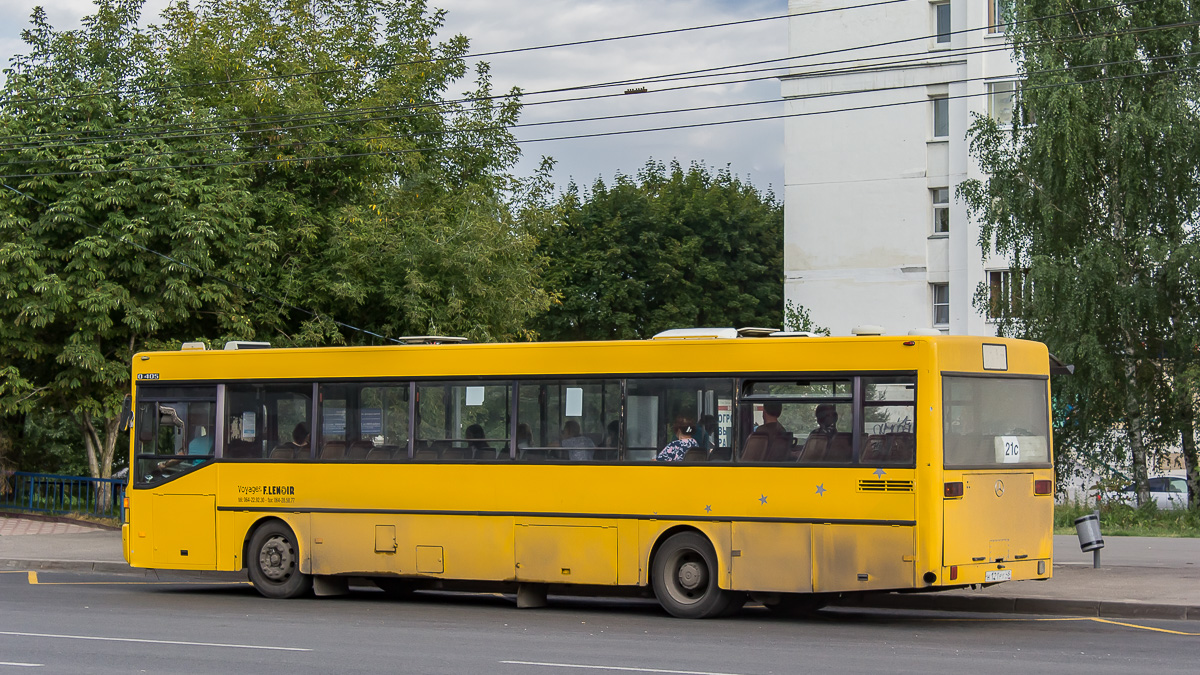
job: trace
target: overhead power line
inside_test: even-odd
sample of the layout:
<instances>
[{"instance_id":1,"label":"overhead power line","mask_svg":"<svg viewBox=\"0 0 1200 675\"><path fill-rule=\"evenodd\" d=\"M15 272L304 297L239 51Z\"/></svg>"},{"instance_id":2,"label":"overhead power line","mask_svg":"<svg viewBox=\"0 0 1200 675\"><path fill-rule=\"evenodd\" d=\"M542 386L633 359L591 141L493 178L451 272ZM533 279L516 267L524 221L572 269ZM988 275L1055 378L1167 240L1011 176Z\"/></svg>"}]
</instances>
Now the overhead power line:
<instances>
[{"instance_id":1,"label":"overhead power line","mask_svg":"<svg viewBox=\"0 0 1200 675\"><path fill-rule=\"evenodd\" d=\"M464 128L372 136L349 136L303 141L297 140L255 145L251 149L259 151L272 148L287 148L296 149L318 145L331 145L343 143L366 143L376 141L410 139L432 136L448 136L470 133L490 132L565 124L592 122L737 108L785 102L782 98L661 110L525 123ZM155 153L133 153L49 160L39 159L11 161L8 165L44 164L48 161L109 161L173 156L210 155L216 152L231 153L241 152L239 148L219 149L198 148ZM1024 75L1036 75L1066 72L1088 68L1105 67L1196 56L1200 51L1146 58L1104 62L1028 72ZM864 89L826 92L790 97L785 100L803 100L882 92L927 87L926 82ZM990 75L956 79L955 83L961 83L1002 79L1006 76Z\"/></svg>"},{"instance_id":2,"label":"overhead power line","mask_svg":"<svg viewBox=\"0 0 1200 675\"><path fill-rule=\"evenodd\" d=\"M89 170L0 175L0 179L7 180L18 178L48 177L78 175L100 175L114 173L135 173L159 170L176 170L270 164L286 164L333 159L345 159L375 156L385 156L452 149L467 150L490 146L461 146L410 148L401 150L349 153L223 162L137 167L123 167ZM790 113L717 121L690 123L649 128L620 130L528 139L516 139L516 143L523 144L607 137L722 126L735 124L841 113L928 103L928 96L917 100L901 101L805 112ZM1044 85L1024 86L1024 90L1054 88L1191 71L1196 71L1195 66L1150 72L1105 77ZM944 97L950 99L965 99L989 95L985 92ZM1092 68L1102 64L1089 64L1075 68Z\"/></svg>"},{"instance_id":3,"label":"overhead power line","mask_svg":"<svg viewBox=\"0 0 1200 675\"><path fill-rule=\"evenodd\" d=\"M729 74L720 71L776 63L782 68L784 62L899 44L934 38L936 33L914 37L766 60L754 61L680 72L542 90L533 92L522 92L518 95L533 96L608 87L625 87L629 85L642 85L688 78L711 76L720 77ZM361 112L377 112L410 109L431 104L417 104L406 106L385 106L260 117L253 121L238 119L215 120L208 123L233 125L264 124L279 121L297 121L330 117ZM1073 16L1084 13L1139 4L1146 0L1128 0L1130 1L1033 18L1011 23L1017 25L1025 22ZM496 94L483 97L470 97L442 103L448 105L459 103L492 101L512 98L514 94ZM889 4L904 0L886 0L886 1L839 8L830 8L791 16L800 16ZM170 130L171 127L155 126L125 128L124 132L144 130ZM951 35L989 30L987 26L951 31ZM41 138L76 134L75 130L36 135ZM285 76L294 77L306 74L320 74L333 71L308 71ZM886 56L863 57L846 61L851 62L872 59L890 58ZM566 45L574 43L561 43L535 48L518 48L518 51ZM696 30L725 24L712 24L705 26L671 30ZM265 76L261 78L251 78L244 81L269 80L277 76ZM97 96L101 93L75 95L81 97ZM0 137L0 141L18 137ZM19 139L28 141L31 137L23 136ZM802 64L806 67L822 64ZM599 38L603 41L617 38ZM446 111L446 115L459 111ZM534 105L540 103L534 102L523 105ZM48 99L26 99L31 100L52 100ZM787 15L772 18L783 18ZM618 95L610 94L601 97Z\"/></svg>"},{"instance_id":4,"label":"overhead power line","mask_svg":"<svg viewBox=\"0 0 1200 675\"><path fill-rule=\"evenodd\" d=\"M191 127L181 133L178 125L149 127L128 127L113 131L107 136L94 136L55 143L40 140L41 136L10 136L6 138L20 138L26 142L0 146L0 150L10 149L36 148L40 151L60 147L81 147L93 142L201 138L239 133L267 133L275 135L297 130L342 123L367 123L410 118L462 113L462 109L438 110L419 110L439 106L436 102L412 106L345 109L320 113L278 116L277 121L293 120L312 123L287 126L270 126L259 129L239 129L232 125L225 127L214 121ZM889 67L909 63L1010 49L1006 44L941 50L935 53L925 51L806 64L806 67L827 66L843 67L823 70L807 70L791 77L814 77L865 69ZM1114 36L1200 25L1200 21L1178 23L1072 36L1064 40L1046 40L1028 44L1039 44ZM776 79L776 74L767 76L710 82L655 89L655 93ZM528 102L524 107L622 97L623 92ZM490 96L447 101L440 105L487 101L504 96ZM351 117L361 112L388 112L400 110L411 111L377 116ZM785 65L748 71L725 73L731 75L781 69ZM173 130L177 133L132 133L140 129ZM252 121L242 120L237 123L242 125L261 124L264 117ZM677 79L691 79L711 76L690 74ZM587 85L568 89L575 90L591 87ZM54 135L71 134L64 130Z\"/></svg>"},{"instance_id":5,"label":"overhead power line","mask_svg":"<svg viewBox=\"0 0 1200 675\"><path fill-rule=\"evenodd\" d=\"M906 0L877 0L872 2L849 6L821 9L791 14L785 14L646 32L506 49L456 56L436 57L396 62L297 72L293 73L184 84L150 88L120 87L93 94L17 99L10 99L14 103L41 102L56 100L69 100L76 97L116 93L163 91L210 86L220 86L287 79L317 75L327 75L383 68L394 68L412 65L420 65L471 58L480 58L542 50L597 44L622 40L635 39L750 24L802 16L852 10L896 3Z\"/></svg>"}]
</instances>

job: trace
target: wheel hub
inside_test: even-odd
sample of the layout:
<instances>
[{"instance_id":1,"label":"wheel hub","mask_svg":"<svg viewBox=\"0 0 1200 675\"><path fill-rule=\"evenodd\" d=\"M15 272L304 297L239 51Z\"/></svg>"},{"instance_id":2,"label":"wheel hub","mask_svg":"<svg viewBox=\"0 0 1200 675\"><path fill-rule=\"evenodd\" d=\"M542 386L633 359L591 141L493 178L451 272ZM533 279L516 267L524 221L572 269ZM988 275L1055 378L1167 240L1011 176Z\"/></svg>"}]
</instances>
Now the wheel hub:
<instances>
[{"instance_id":1,"label":"wheel hub","mask_svg":"<svg viewBox=\"0 0 1200 675\"><path fill-rule=\"evenodd\" d=\"M263 544L258 557L259 566L263 574L268 578L274 581L281 581L291 574L295 566L295 557L289 542L281 536L273 536Z\"/></svg>"},{"instance_id":2,"label":"wheel hub","mask_svg":"<svg viewBox=\"0 0 1200 675\"><path fill-rule=\"evenodd\" d=\"M694 591L701 588L707 584L706 573L704 566L693 561L683 563L679 568L677 575L680 586L687 591Z\"/></svg>"}]
</instances>

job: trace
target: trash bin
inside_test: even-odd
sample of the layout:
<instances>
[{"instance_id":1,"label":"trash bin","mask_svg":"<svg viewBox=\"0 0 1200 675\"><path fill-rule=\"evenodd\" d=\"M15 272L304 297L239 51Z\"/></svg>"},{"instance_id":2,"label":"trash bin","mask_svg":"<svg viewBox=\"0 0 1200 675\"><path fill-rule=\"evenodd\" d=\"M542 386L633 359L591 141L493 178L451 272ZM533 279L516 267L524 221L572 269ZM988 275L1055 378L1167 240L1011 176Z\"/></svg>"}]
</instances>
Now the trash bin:
<instances>
[{"instance_id":1,"label":"trash bin","mask_svg":"<svg viewBox=\"0 0 1200 675\"><path fill-rule=\"evenodd\" d=\"M1101 536L1099 524L1099 518L1097 513L1093 513L1082 517L1075 519L1074 523L1077 530L1081 551L1086 552L1094 551L1104 547L1104 542Z\"/></svg>"}]
</instances>

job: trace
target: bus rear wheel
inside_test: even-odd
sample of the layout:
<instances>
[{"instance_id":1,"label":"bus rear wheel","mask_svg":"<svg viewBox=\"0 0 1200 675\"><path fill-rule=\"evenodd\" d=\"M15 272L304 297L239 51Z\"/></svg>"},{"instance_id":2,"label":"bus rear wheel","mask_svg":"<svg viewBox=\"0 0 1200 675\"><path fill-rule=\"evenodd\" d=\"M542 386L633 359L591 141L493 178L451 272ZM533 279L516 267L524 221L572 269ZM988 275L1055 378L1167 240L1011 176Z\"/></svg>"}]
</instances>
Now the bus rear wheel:
<instances>
[{"instance_id":1,"label":"bus rear wheel","mask_svg":"<svg viewBox=\"0 0 1200 675\"><path fill-rule=\"evenodd\" d=\"M658 601L669 614L681 618L707 618L724 615L736 610L744 602L745 596L719 588L717 574L718 567L716 553L706 537L696 532L683 532L672 536L663 543L654 558L651 570L653 588Z\"/></svg>"},{"instance_id":2,"label":"bus rear wheel","mask_svg":"<svg viewBox=\"0 0 1200 675\"><path fill-rule=\"evenodd\" d=\"M269 521L255 529L249 543L247 559L250 580L259 593L268 598L293 598L307 593L312 587L312 576L299 571L299 558L295 535L288 526L278 521Z\"/></svg>"}]
</instances>

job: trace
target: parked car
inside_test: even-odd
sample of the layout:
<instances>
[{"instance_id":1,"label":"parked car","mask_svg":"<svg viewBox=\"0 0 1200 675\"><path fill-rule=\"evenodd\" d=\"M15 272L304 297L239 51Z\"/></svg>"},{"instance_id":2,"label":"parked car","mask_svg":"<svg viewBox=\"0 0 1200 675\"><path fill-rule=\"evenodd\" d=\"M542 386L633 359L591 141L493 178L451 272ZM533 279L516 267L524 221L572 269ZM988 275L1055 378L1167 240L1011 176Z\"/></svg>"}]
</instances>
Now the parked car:
<instances>
[{"instance_id":1,"label":"parked car","mask_svg":"<svg viewBox=\"0 0 1200 675\"><path fill-rule=\"evenodd\" d=\"M1150 495L1160 509L1178 509L1187 508L1189 501L1186 480L1181 477L1166 476L1149 478ZM1129 484L1121 489L1121 497L1129 504L1137 504L1135 484Z\"/></svg>"}]
</instances>

